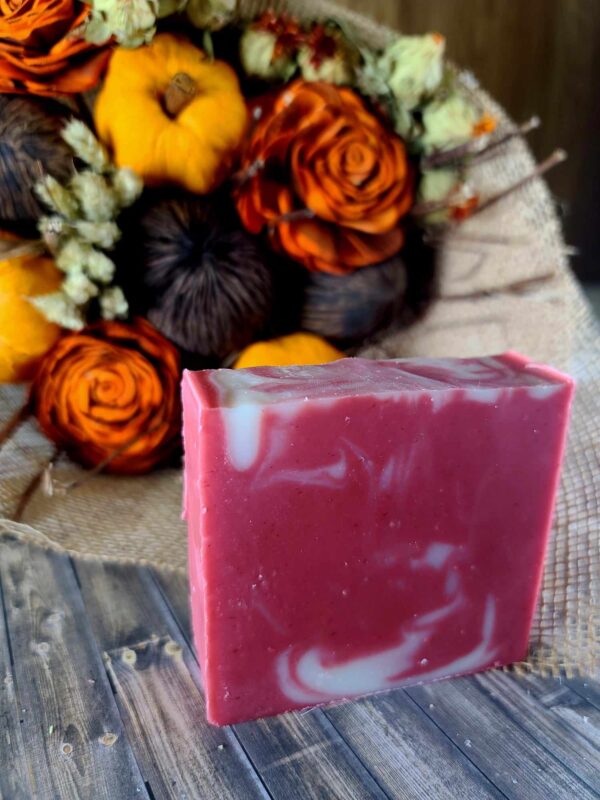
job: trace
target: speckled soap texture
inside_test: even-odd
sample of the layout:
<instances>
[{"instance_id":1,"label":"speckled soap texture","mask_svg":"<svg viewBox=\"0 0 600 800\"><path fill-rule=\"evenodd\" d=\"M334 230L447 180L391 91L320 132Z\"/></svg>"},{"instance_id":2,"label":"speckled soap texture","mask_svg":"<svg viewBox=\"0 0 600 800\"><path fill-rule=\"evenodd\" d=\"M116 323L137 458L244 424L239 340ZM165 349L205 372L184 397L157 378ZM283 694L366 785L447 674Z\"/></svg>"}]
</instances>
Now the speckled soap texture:
<instances>
[{"instance_id":1,"label":"speckled soap texture","mask_svg":"<svg viewBox=\"0 0 600 800\"><path fill-rule=\"evenodd\" d=\"M201 664L210 722L225 724L507 664L524 657L540 582L573 391L570 378L512 352L496 357L455 360L344 360L321 366L185 372L183 383L185 462L185 514L188 523L191 600L195 644Z\"/></svg>"}]
</instances>

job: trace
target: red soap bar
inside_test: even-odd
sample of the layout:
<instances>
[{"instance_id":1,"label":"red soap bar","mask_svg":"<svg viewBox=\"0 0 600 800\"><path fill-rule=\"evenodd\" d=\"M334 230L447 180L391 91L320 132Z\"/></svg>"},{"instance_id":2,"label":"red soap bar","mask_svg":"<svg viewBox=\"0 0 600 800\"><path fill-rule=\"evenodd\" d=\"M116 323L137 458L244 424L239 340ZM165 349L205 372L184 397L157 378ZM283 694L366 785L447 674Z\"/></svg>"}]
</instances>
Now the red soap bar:
<instances>
[{"instance_id":1,"label":"red soap bar","mask_svg":"<svg viewBox=\"0 0 600 800\"><path fill-rule=\"evenodd\" d=\"M202 669L210 722L226 724L514 662L525 657L530 626L540 584L573 389L572 379L513 353L495 357L471 359L374 361L350 358L322 366L186 372L183 381L185 459L185 509L189 531L189 562L194 638Z\"/></svg>"}]
</instances>

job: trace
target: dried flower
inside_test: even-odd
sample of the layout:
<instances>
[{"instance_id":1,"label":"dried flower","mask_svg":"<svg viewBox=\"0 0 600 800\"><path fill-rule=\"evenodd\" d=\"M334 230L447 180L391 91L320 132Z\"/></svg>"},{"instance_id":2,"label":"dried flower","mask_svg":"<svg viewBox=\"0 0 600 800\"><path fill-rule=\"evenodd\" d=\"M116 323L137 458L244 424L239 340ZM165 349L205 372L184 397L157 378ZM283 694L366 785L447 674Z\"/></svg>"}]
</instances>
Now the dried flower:
<instances>
[{"instance_id":1,"label":"dried flower","mask_svg":"<svg viewBox=\"0 0 600 800\"><path fill-rule=\"evenodd\" d=\"M62 290L66 295L70 299L78 306L84 305L92 298L98 295L99 291L97 286L82 272L71 272L63 282L62 286Z\"/></svg>"},{"instance_id":2,"label":"dried flower","mask_svg":"<svg viewBox=\"0 0 600 800\"><path fill-rule=\"evenodd\" d=\"M83 271L87 263L88 255L91 248L77 238L69 238L61 248L55 260L57 268L66 273L74 271Z\"/></svg>"},{"instance_id":3,"label":"dried flower","mask_svg":"<svg viewBox=\"0 0 600 800\"><path fill-rule=\"evenodd\" d=\"M422 36L400 36L386 48L379 61L379 66L382 76L394 96L407 111L411 111L425 99L431 96L442 81L445 40L440 34L435 33Z\"/></svg>"},{"instance_id":4,"label":"dried flower","mask_svg":"<svg viewBox=\"0 0 600 800\"><path fill-rule=\"evenodd\" d=\"M76 197L66 188L51 175L44 175L35 185L35 191L40 200L53 210L67 219L71 219L76 217L79 211L79 205Z\"/></svg>"},{"instance_id":5,"label":"dried flower","mask_svg":"<svg viewBox=\"0 0 600 800\"><path fill-rule=\"evenodd\" d=\"M63 292L59 291L51 294L30 298L30 302L44 315L46 319L59 325L64 328L71 330L79 330L85 326L85 320L80 310L74 302L69 298Z\"/></svg>"},{"instance_id":6,"label":"dried flower","mask_svg":"<svg viewBox=\"0 0 600 800\"><path fill-rule=\"evenodd\" d=\"M229 22L233 15L236 5L236 0L188 0L187 5L185 6L187 17L194 26L200 29L212 31L221 29Z\"/></svg>"},{"instance_id":7,"label":"dried flower","mask_svg":"<svg viewBox=\"0 0 600 800\"><path fill-rule=\"evenodd\" d=\"M267 31L248 28L243 34L240 41L240 56L243 67L248 74L267 80L288 80L296 70L296 64L293 58L286 52L278 54L277 49L278 44L276 35Z\"/></svg>"},{"instance_id":8,"label":"dried flower","mask_svg":"<svg viewBox=\"0 0 600 800\"><path fill-rule=\"evenodd\" d=\"M74 223L76 230L84 241L105 250L109 250L113 248L119 239L121 235L119 228L114 222L91 222L83 220L79 220Z\"/></svg>"},{"instance_id":9,"label":"dried flower","mask_svg":"<svg viewBox=\"0 0 600 800\"><path fill-rule=\"evenodd\" d=\"M70 185L78 201L85 219L94 222L104 222L112 220L116 215L118 208L117 198L114 191L105 177L90 171L85 171L74 176Z\"/></svg>"},{"instance_id":10,"label":"dried flower","mask_svg":"<svg viewBox=\"0 0 600 800\"><path fill-rule=\"evenodd\" d=\"M237 191L237 208L246 230L255 234L267 229L275 246L309 269L341 274L384 260L400 250L405 239L400 220L410 211L413 200L413 175L402 141L373 115L358 95L349 88L338 88L323 82L314 83L298 80L281 90L270 112L262 117L252 133L243 163L246 177ZM266 164L265 168L251 173L255 163Z\"/></svg>"},{"instance_id":11,"label":"dried flower","mask_svg":"<svg viewBox=\"0 0 600 800\"><path fill-rule=\"evenodd\" d=\"M478 196L469 183L465 181L463 175L457 170L449 168L423 171L418 190L416 210L422 209L421 218L429 225L441 224L453 219L461 219L468 215L478 203Z\"/></svg>"},{"instance_id":12,"label":"dried flower","mask_svg":"<svg viewBox=\"0 0 600 800\"><path fill-rule=\"evenodd\" d=\"M127 207L133 204L140 196L143 190L143 181L134 171L128 168L120 168L115 171L112 181L114 190L116 193L118 201L121 207Z\"/></svg>"},{"instance_id":13,"label":"dried flower","mask_svg":"<svg viewBox=\"0 0 600 800\"><path fill-rule=\"evenodd\" d=\"M495 124L494 120L487 115L482 115L476 107L464 94L455 91L447 97L432 101L424 108L422 118L424 133L420 140L421 146L425 153L430 153L435 150L443 150L461 145L473 137L493 130Z\"/></svg>"},{"instance_id":14,"label":"dried flower","mask_svg":"<svg viewBox=\"0 0 600 800\"><path fill-rule=\"evenodd\" d=\"M127 301L121 288L116 285L102 291L100 298L101 315L103 319L110 320L126 318L129 310Z\"/></svg>"},{"instance_id":15,"label":"dried flower","mask_svg":"<svg viewBox=\"0 0 600 800\"><path fill-rule=\"evenodd\" d=\"M89 13L89 7L84 3L67 0L14 0L9 2L2 2L0 9L0 93L34 94L52 96L83 93L93 88L99 80L110 57L110 50L106 48L100 49L80 38L80 30Z\"/></svg>"},{"instance_id":16,"label":"dried flower","mask_svg":"<svg viewBox=\"0 0 600 800\"><path fill-rule=\"evenodd\" d=\"M358 58L358 51L353 50L337 28L316 23L306 37L305 43L300 47L297 57L302 76L307 81L318 81L322 80L336 85L353 84L355 77L355 69Z\"/></svg>"},{"instance_id":17,"label":"dried flower","mask_svg":"<svg viewBox=\"0 0 600 800\"><path fill-rule=\"evenodd\" d=\"M113 38L120 44L126 47L138 47L151 41L156 31L155 25L158 9L157 0L92 0L92 12L84 31L86 40L95 44L102 44Z\"/></svg>"},{"instance_id":18,"label":"dried flower","mask_svg":"<svg viewBox=\"0 0 600 800\"><path fill-rule=\"evenodd\" d=\"M63 336L44 358L31 388L32 408L44 433L76 460L91 468L109 459L108 471L126 474L142 473L169 459L180 442L181 410L179 396L180 364L176 348L142 319L130 323L102 322L87 328L82 333Z\"/></svg>"},{"instance_id":19,"label":"dried flower","mask_svg":"<svg viewBox=\"0 0 600 800\"><path fill-rule=\"evenodd\" d=\"M80 329L85 323L85 319L91 299L98 297L102 315L107 318L123 317L128 311L128 304L121 289L110 285L115 275L115 264L102 250L112 250L122 234L115 220L122 208L131 205L141 194L143 187L141 179L131 169L116 169L110 161L106 150L84 124L74 120L66 125L62 135L79 159L90 166L80 172L75 172L66 186L46 175L37 188L40 196L57 214L40 218L38 227L44 242L55 257L56 266L65 274L61 290L38 307L50 319L72 329Z\"/></svg>"},{"instance_id":20,"label":"dried flower","mask_svg":"<svg viewBox=\"0 0 600 800\"><path fill-rule=\"evenodd\" d=\"M86 264L86 268L89 275L92 279L99 283L108 284L112 281L115 273L115 266L113 261L103 253L90 247Z\"/></svg>"},{"instance_id":21,"label":"dried flower","mask_svg":"<svg viewBox=\"0 0 600 800\"><path fill-rule=\"evenodd\" d=\"M65 126L61 133L62 138L69 146L77 157L91 167L95 172L102 173L106 171L110 168L110 160L106 149L93 134L89 128L82 122L76 119L71 119Z\"/></svg>"}]
</instances>

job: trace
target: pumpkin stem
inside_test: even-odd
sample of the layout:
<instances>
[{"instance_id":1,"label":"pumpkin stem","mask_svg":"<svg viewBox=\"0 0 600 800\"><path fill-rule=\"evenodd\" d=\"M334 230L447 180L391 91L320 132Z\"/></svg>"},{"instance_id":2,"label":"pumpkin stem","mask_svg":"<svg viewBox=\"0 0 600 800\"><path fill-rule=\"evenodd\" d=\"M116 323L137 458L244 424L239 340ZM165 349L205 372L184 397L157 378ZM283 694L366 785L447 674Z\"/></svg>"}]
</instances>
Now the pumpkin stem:
<instances>
[{"instance_id":1,"label":"pumpkin stem","mask_svg":"<svg viewBox=\"0 0 600 800\"><path fill-rule=\"evenodd\" d=\"M172 78L168 86L164 95L164 107L168 115L174 118L188 105L195 96L198 90L197 85L193 78L185 72L178 72Z\"/></svg>"}]
</instances>

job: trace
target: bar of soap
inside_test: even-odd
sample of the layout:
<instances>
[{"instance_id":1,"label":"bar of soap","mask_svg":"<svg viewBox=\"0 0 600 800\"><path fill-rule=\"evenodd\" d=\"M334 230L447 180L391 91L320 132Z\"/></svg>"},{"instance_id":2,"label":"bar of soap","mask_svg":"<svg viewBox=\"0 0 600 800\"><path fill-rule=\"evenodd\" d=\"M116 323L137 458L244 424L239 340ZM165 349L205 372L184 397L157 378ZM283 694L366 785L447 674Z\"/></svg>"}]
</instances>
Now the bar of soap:
<instances>
[{"instance_id":1,"label":"bar of soap","mask_svg":"<svg viewBox=\"0 0 600 800\"><path fill-rule=\"evenodd\" d=\"M540 583L573 390L572 379L512 352L496 357L456 360L344 360L321 366L185 372L183 383L185 463L185 510L189 531L189 565L194 639L201 666L210 722L225 724L507 664L524 658Z\"/></svg>"}]
</instances>

